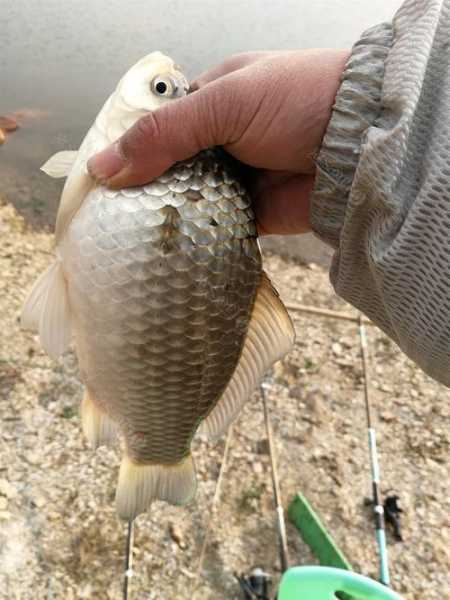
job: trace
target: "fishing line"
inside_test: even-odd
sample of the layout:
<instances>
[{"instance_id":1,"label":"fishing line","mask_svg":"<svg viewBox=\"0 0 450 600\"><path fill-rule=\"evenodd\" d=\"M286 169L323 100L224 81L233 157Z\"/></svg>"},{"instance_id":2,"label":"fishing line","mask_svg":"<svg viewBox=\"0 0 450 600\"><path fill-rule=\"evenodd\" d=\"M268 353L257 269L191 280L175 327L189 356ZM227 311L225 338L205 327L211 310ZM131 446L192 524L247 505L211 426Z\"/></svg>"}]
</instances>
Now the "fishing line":
<instances>
[{"instance_id":1,"label":"fishing line","mask_svg":"<svg viewBox=\"0 0 450 600\"><path fill-rule=\"evenodd\" d=\"M361 351L361 356L363 371L365 408L367 420L368 438L372 477L373 509L377 543L379 554L380 582L388 586L390 585L389 567L385 531L384 509L380 498L380 473L376 441L376 433L372 423L371 410L369 395L368 368L368 350L366 333L363 321L362 315L359 316L359 328Z\"/></svg>"},{"instance_id":2,"label":"fishing line","mask_svg":"<svg viewBox=\"0 0 450 600\"><path fill-rule=\"evenodd\" d=\"M274 501L277 515L277 520L279 541L280 561L282 572L283 573L289 568L289 556L288 551L286 530L283 506L282 506L277 466L275 455L275 450L268 406L265 387L269 385L263 382L260 387L260 391L263 405L264 419L269 448L269 454L271 466L271 472Z\"/></svg>"},{"instance_id":3,"label":"fishing line","mask_svg":"<svg viewBox=\"0 0 450 600\"><path fill-rule=\"evenodd\" d=\"M196 579L194 583L194 590L197 586L202 572L204 558L213 521L215 506L219 500L224 471L228 458L233 431L233 426L231 425L228 429L223 455L217 480L215 490L210 509L210 517L206 528L201 550L198 563L196 575Z\"/></svg>"}]
</instances>

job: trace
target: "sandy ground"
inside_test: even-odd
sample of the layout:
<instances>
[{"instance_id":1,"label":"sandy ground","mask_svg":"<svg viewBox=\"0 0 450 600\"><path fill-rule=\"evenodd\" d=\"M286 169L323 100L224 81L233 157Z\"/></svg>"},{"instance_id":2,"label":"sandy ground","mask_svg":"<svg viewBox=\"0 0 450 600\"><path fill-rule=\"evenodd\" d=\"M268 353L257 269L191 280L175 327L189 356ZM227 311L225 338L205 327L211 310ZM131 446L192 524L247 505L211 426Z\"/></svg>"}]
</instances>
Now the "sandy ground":
<instances>
[{"instance_id":1,"label":"sandy ground","mask_svg":"<svg viewBox=\"0 0 450 600\"><path fill-rule=\"evenodd\" d=\"M0 390L0 599L120 599L125 527L114 515L113 499L119 459L116 449L90 451L81 433L78 410L81 393L74 356L70 352L57 364L42 354L35 336L19 330L18 315L26 290L51 259L51 238L47 234L28 231L13 207L0 205L0 317L1 323ZM354 324L294 313L297 341L294 352L268 377L270 407L276 442L283 500L286 507L297 490L302 491L322 517L356 571L371 576L377 575L377 558L370 510L363 502L370 494L370 475L357 329ZM130 600L229 599L241 598L234 574L258 565L279 577L275 522L261 402L256 393L246 406L231 435L220 497L213 512L211 507L225 442L214 445L197 439L194 450L199 476L198 498L190 507L176 508L159 503L137 520L134 556L135 575L130 587ZM388 538L393 587L408 600L450 598L450 534L449 392L423 374L376 328L368 328L371 357L370 388L378 435L383 494L396 491L403 509L404 543ZM351 309L332 293L325 270L313 264L303 265L269 254L265 263L284 300L346 311ZM290 524L288 530L292 564L307 564L315 561ZM211 528L201 577L197 577L199 554L211 518Z\"/></svg>"}]
</instances>

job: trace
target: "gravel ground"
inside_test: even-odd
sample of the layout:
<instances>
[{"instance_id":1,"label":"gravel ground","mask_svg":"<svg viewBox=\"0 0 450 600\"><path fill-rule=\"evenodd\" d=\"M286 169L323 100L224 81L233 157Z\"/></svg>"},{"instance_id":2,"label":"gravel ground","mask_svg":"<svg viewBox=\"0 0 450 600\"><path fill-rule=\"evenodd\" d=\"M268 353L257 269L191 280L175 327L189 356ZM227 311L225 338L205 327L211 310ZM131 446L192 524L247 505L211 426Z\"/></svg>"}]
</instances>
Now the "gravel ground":
<instances>
[{"instance_id":1,"label":"gravel ground","mask_svg":"<svg viewBox=\"0 0 450 600\"><path fill-rule=\"evenodd\" d=\"M18 315L26 290L51 259L51 236L30 231L10 205L0 205L1 332L0 383L0 599L120 599L126 526L115 517L113 501L119 454L113 449L91 452L81 434L78 411L81 392L74 356L70 352L57 364L42 354L35 336L19 330ZM293 313L298 338L295 349L283 363L278 363L269 379L269 401L276 442L283 500L286 507L297 490L301 490L320 514L356 571L376 578L377 560L370 509L363 502L370 494L370 474L357 329L353 323ZM225 466L220 497L213 512L211 506L224 449L224 440L215 445L199 439L194 444L199 480L197 500L185 509L157 503L137 521L134 555L135 575L131 582L130 600L227 599L241 598L233 572L246 572L257 564L278 577L276 534L268 458L260 399L256 394L245 407L229 438L229 457ZM388 535L393 587L408 600L450 598L449 392L423 374L377 328L367 328L371 355L370 385L378 435L383 494L396 491L403 509L404 542L396 542ZM325 270L313 264L303 265L269 254L265 263L284 300L338 310L352 310L332 293ZM315 560L299 539L296 529L288 525L291 561L296 564L310 564ZM211 526L201 578L197 577L199 554L211 518Z\"/></svg>"}]
</instances>

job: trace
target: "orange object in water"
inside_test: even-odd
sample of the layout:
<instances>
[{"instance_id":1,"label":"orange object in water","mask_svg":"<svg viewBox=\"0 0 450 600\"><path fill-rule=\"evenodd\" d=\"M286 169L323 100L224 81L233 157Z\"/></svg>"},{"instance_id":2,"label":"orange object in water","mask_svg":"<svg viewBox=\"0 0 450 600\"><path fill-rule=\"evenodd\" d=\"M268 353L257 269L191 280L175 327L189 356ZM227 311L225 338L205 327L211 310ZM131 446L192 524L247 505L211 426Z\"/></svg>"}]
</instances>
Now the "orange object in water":
<instances>
[{"instance_id":1,"label":"orange object in water","mask_svg":"<svg viewBox=\"0 0 450 600\"><path fill-rule=\"evenodd\" d=\"M7 134L16 130L19 126L17 119L13 116L0 116L0 145L6 141Z\"/></svg>"},{"instance_id":2,"label":"orange object in water","mask_svg":"<svg viewBox=\"0 0 450 600\"><path fill-rule=\"evenodd\" d=\"M17 121L14 117L4 116L0 116L0 129L2 130L3 134L6 132L11 132L16 130L19 126L18 122Z\"/></svg>"}]
</instances>

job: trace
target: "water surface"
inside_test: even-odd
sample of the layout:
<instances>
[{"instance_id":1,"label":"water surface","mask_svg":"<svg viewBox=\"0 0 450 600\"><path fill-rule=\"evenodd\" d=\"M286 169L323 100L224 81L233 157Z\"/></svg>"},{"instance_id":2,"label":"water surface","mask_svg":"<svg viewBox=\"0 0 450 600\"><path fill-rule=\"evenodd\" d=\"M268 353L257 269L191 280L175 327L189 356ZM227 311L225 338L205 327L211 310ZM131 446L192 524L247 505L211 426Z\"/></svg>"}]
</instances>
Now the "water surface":
<instances>
[{"instance_id":1,"label":"water surface","mask_svg":"<svg viewBox=\"0 0 450 600\"><path fill-rule=\"evenodd\" d=\"M257 49L287 49L309 47L349 47L364 29L392 17L401 0L132 0L126 3L121 0L45 0L0 0L0 115L24 107L48 111L49 115L29 122L0 149L0 194L4 195L37 224L52 224L61 182L49 181L38 168L54 151L77 147L102 104L124 72L144 54L157 49L171 55L191 77L235 52Z\"/></svg>"}]
</instances>

